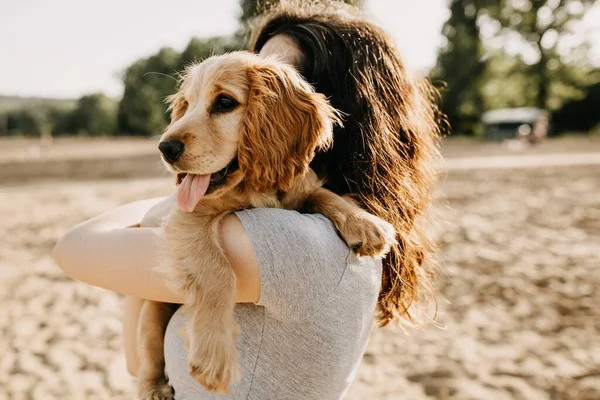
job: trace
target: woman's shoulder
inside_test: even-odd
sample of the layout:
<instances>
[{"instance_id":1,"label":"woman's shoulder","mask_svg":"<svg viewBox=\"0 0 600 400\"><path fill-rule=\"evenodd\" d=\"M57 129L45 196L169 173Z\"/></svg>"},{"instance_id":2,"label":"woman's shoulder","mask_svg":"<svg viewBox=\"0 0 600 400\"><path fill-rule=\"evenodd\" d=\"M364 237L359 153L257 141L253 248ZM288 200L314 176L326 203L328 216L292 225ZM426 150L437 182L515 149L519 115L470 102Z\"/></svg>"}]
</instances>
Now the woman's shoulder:
<instances>
[{"instance_id":1,"label":"woman's shoulder","mask_svg":"<svg viewBox=\"0 0 600 400\"><path fill-rule=\"evenodd\" d=\"M259 265L261 286L259 305L264 305L276 318L291 321L306 319L317 311L337 289L348 269L354 271L359 264L360 274L350 274L356 279L368 278L370 270L376 270L376 262L371 259L358 260L338 234L332 223L321 214L302 214L295 211L276 209L252 209L235 213L241 221L252 244Z\"/></svg>"},{"instance_id":2,"label":"woman's shoulder","mask_svg":"<svg viewBox=\"0 0 600 400\"><path fill-rule=\"evenodd\" d=\"M309 246L313 252L320 252L319 256L326 256L326 258L341 258L345 261L350 250L345 242L341 239L332 223L324 216L320 214L304 214L291 210L268 208L257 208L236 212L250 238L268 236L274 242L282 244L282 248L294 252L305 250ZM263 243L256 243L259 247Z\"/></svg>"}]
</instances>

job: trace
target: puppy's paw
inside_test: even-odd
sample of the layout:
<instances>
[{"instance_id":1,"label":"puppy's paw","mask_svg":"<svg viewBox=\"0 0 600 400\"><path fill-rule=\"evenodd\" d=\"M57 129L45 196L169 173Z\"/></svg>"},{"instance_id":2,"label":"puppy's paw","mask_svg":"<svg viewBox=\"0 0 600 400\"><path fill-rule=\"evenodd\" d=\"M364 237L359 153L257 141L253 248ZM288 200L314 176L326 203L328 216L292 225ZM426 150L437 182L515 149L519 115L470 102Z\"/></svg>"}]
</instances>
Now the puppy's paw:
<instances>
[{"instance_id":1,"label":"puppy's paw","mask_svg":"<svg viewBox=\"0 0 600 400\"><path fill-rule=\"evenodd\" d=\"M239 379L241 375L241 370L236 360L237 352L234 339L224 340L204 341L201 343L194 343L194 340L190 340L190 350L188 356L188 361L191 376L207 390L212 392L223 393L228 393L228 387Z\"/></svg>"},{"instance_id":2,"label":"puppy's paw","mask_svg":"<svg viewBox=\"0 0 600 400\"><path fill-rule=\"evenodd\" d=\"M140 393L139 398L141 400L174 400L174 395L172 387L168 384L162 384L160 385L148 385L143 389L138 392Z\"/></svg>"},{"instance_id":3,"label":"puppy's paw","mask_svg":"<svg viewBox=\"0 0 600 400\"><path fill-rule=\"evenodd\" d=\"M343 222L339 223L337 227L340 233L351 249L359 256L366 256L382 258L390 251L390 247L396 243L396 233L392 225L382 219L365 212L349 214Z\"/></svg>"}]
</instances>

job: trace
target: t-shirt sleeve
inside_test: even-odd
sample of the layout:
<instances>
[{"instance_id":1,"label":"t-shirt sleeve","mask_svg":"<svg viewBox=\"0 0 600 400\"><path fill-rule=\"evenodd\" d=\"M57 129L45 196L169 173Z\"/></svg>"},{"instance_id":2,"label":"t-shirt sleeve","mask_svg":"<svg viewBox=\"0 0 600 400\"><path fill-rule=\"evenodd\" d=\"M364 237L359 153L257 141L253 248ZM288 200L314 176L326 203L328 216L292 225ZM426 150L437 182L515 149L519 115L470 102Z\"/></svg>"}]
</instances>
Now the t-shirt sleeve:
<instances>
[{"instance_id":1,"label":"t-shirt sleeve","mask_svg":"<svg viewBox=\"0 0 600 400\"><path fill-rule=\"evenodd\" d=\"M322 307L339 284L345 271L350 250L338 234L331 222L321 214L301 214L295 211L267 208L246 210L235 213L241 221L252 244L259 265L261 284L261 294L257 304L265 307L268 314L274 318L292 322L307 319Z\"/></svg>"}]
</instances>

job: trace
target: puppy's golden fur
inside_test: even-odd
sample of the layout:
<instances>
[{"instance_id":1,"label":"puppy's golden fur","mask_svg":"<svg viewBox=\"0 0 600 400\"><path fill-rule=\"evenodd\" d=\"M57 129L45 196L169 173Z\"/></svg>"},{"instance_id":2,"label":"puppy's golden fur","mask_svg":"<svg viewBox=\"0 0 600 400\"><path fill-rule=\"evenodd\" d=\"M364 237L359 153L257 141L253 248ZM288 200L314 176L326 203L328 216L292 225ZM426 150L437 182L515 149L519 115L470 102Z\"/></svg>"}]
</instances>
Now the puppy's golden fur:
<instances>
[{"instance_id":1,"label":"puppy's golden fur","mask_svg":"<svg viewBox=\"0 0 600 400\"><path fill-rule=\"evenodd\" d=\"M218 242L218 226L223 217L232 211L254 207L276 207L323 213L331 220L349 245L358 255L383 256L395 242L395 233L390 224L364 211L348 199L340 197L325 189L309 166L316 150L325 148L331 144L333 124L338 122L336 112L322 95L313 90L292 67L248 53L240 52L211 58L188 69L178 93L171 97L172 121L160 141L178 140L186 147L179 158L167 165L181 179L182 174L213 174L216 178L191 213L174 208L163 224L166 261L163 267L167 277L185 296L185 305L192 314L186 328L190 374L209 391L226 392L228 386L239 378L240 369L236 361L235 339L238 334L238 326L234 318L235 294L235 276ZM140 397L147 399L169 398L170 394L164 372L163 335L173 309L159 303L146 301L141 316L139 336L141 367L138 377L138 390Z\"/></svg>"}]
</instances>

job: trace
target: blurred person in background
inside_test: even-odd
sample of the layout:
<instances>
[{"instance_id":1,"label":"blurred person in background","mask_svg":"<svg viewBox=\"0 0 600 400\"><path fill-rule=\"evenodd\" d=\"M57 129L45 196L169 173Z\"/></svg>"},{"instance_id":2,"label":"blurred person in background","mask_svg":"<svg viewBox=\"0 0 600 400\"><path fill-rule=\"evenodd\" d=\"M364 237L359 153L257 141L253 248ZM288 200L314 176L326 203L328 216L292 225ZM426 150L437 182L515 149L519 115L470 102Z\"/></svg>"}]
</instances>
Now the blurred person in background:
<instances>
[{"instance_id":1,"label":"blurred person in background","mask_svg":"<svg viewBox=\"0 0 600 400\"><path fill-rule=\"evenodd\" d=\"M430 319L422 303L435 297L431 284L430 245L425 235L423 215L431 202L434 179L434 165L438 157L438 109L429 83L409 77L389 36L371 23L355 8L338 3L308 6L286 1L263 15L255 25L249 49L263 56L276 56L293 66L344 115L344 125L335 127L333 148L316 156L311 166L326 183L326 187L339 194L351 194L365 209L395 225L399 243L381 263L370 259L356 259L328 220L321 216L276 209L254 209L233 213L224 218L220 230L223 249L236 275L236 316L241 332L237 342L243 377L230 388L231 399L340 399L345 394L361 361L375 312L382 326L391 322L422 323ZM128 369L134 376L139 368L136 335L141 299L181 304L182 295L174 292L155 269L161 220L173 207L173 197L134 202L96 217L72 229L59 240L54 253L56 261L70 277L126 295L124 338ZM177 333L188 317L182 308L170 320L165 336L166 371L176 399L215 399L188 375L185 339Z\"/></svg>"}]
</instances>

